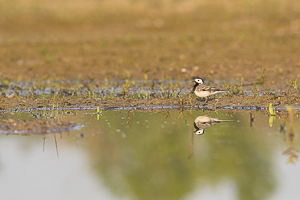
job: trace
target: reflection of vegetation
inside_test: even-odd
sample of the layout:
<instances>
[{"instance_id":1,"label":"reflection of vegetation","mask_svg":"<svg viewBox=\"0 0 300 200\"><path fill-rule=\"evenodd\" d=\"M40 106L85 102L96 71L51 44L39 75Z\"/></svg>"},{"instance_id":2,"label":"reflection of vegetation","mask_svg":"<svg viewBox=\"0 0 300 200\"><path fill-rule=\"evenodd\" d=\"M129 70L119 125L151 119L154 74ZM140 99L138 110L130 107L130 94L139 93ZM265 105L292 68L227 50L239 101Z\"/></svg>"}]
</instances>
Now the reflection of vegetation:
<instances>
[{"instance_id":1,"label":"reflection of vegetation","mask_svg":"<svg viewBox=\"0 0 300 200\"><path fill-rule=\"evenodd\" d=\"M194 155L193 159L188 159L190 140L190 126L187 122L190 114L184 112L182 118L176 118L178 113L170 111L170 117L166 118L164 114L140 113L130 113L130 127L126 129L128 112L122 112L118 116L116 112L105 112L100 122L103 133L98 139L93 138L90 147L93 168L100 178L113 192L123 196L128 196L132 199L182 199L195 190L198 186L215 185L224 180L230 180L235 182L239 199L265 199L271 192L275 186L271 166L271 158L269 150L265 148L265 142L256 134L251 134L246 130L241 132L239 124L235 123L230 125L222 124L210 128L204 137L194 137ZM192 118L198 116L200 112L193 112ZM220 118L226 118L226 116L219 115Z\"/></svg>"},{"instance_id":2,"label":"reflection of vegetation","mask_svg":"<svg viewBox=\"0 0 300 200\"><path fill-rule=\"evenodd\" d=\"M289 140L289 148L283 152L284 155L288 155L288 163L294 163L298 158L298 156L296 155L294 147L293 142L295 135L293 128L293 122L294 114L293 107L291 106L287 106L288 114L289 112L288 118L289 128L289 132L288 136Z\"/></svg>"},{"instance_id":3,"label":"reflection of vegetation","mask_svg":"<svg viewBox=\"0 0 300 200\"><path fill-rule=\"evenodd\" d=\"M253 116L252 112L250 112L250 121L249 119L250 123L250 127L254 126L253 125L253 121L254 123L255 119Z\"/></svg>"},{"instance_id":4,"label":"reflection of vegetation","mask_svg":"<svg viewBox=\"0 0 300 200\"><path fill-rule=\"evenodd\" d=\"M270 103L269 106L269 115L270 113L269 122L269 126L272 127L273 125L273 123L276 118L276 113L274 109L272 107L272 103Z\"/></svg>"}]
</instances>

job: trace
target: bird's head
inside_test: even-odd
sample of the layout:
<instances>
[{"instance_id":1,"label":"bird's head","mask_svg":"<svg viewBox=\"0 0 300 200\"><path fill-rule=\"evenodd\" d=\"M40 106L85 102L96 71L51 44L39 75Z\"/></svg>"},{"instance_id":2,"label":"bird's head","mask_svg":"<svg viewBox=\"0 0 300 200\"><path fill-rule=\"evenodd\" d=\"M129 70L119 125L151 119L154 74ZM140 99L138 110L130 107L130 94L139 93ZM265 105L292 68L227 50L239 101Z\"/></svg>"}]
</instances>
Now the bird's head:
<instances>
[{"instance_id":1,"label":"bird's head","mask_svg":"<svg viewBox=\"0 0 300 200\"><path fill-rule=\"evenodd\" d=\"M205 81L201 78L198 77L194 79L194 82L199 84L203 84L204 82Z\"/></svg>"},{"instance_id":2,"label":"bird's head","mask_svg":"<svg viewBox=\"0 0 300 200\"><path fill-rule=\"evenodd\" d=\"M201 135L205 133L203 132L206 130L202 129L200 129L195 132L197 135Z\"/></svg>"}]
</instances>

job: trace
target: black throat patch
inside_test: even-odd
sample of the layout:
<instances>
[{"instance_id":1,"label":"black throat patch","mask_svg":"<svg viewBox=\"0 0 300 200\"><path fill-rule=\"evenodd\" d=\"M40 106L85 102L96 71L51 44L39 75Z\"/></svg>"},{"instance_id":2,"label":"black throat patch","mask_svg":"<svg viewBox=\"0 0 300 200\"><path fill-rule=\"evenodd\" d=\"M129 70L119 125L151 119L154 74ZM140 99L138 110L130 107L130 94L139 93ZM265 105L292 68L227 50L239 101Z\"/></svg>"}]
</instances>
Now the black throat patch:
<instances>
[{"instance_id":1,"label":"black throat patch","mask_svg":"<svg viewBox=\"0 0 300 200\"><path fill-rule=\"evenodd\" d=\"M193 87L193 93L196 89L196 87L200 84L196 82L195 83Z\"/></svg>"}]
</instances>

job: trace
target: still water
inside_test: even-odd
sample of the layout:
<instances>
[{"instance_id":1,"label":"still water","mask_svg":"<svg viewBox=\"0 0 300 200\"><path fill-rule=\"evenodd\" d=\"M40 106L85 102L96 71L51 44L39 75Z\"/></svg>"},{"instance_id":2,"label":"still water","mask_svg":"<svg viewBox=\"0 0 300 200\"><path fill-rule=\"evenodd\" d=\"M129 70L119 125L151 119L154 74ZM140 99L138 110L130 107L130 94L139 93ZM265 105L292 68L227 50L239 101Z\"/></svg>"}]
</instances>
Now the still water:
<instances>
[{"instance_id":1,"label":"still water","mask_svg":"<svg viewBox=\"0 0 300 200\"><path fill-rule=\"evenodd\" d=\"M275 119L270 128L269 116L247 112L233 113L219 112L187 111L182 113L178 111L162 112L158 113L127 111L104 111L101 116L89 111L75 111L66 115L63 120L69 120L84 125L81 129L65 133L25 136L11 134L0 134L0 199L12 200L21 199L39 200L66 199L106 199L185 199L189 200L204 199L230 200L235 199L265 199L280 200L284 198L291 200L296 199L300 196L298 185L300 179L299 162L293 155L298 154L299 142L297 135L300 125L298 116L294 118L293 129L296 135L289 136L289 123L283 119ZM13 114L2 114L1 119L11 118L16 119L36 120L32 113ZM233 121L216 123L204 123L208 119L212 121L218 119ZM194 127L194 121L199 116L206 116L198 124ZM195 131L203 129L204 134L196 136Z\"/></svg>"}]
</instances>

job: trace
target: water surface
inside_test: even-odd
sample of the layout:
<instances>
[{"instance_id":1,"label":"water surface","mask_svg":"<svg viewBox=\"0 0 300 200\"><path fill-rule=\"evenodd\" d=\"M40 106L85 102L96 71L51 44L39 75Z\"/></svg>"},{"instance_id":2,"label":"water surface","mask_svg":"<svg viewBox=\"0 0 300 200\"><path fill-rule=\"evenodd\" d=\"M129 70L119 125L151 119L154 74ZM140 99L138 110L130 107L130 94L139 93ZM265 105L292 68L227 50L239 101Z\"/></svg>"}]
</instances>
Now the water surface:
<instances>
[{"instance_id":1,"label":"water surface","mask_svg":"<svg viewBox=\"0 0 300 200\"><path fill-rule=\"evenodd\" d=\"M289 135L289 124L287 119L276 119L270 128L269 116L246 112L233 113L202 111L183 112L175 111L157 113L128 111L105 111L99 116L92 111L74 111L66 115L63 120L76 122L84 125L81 129L65 133L39 134L28 136L0 134L0 199L154 199L280 199L284 198L295 199L300 193L297 187L300 176L297 160L291 156L300 145L296 135L299 128L298 117L294 117L293 130L295 135ZM222 122L206 128L203 135L195 135L194 120L199 116L206 116L223 120L227 119L236 120L231 122ZM16 119L36 120L33 113L12 114L2 114L1 119L11 118Z\"/></svg>"}]
</instances>

